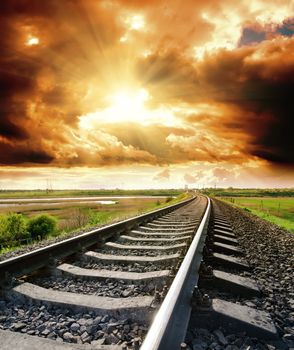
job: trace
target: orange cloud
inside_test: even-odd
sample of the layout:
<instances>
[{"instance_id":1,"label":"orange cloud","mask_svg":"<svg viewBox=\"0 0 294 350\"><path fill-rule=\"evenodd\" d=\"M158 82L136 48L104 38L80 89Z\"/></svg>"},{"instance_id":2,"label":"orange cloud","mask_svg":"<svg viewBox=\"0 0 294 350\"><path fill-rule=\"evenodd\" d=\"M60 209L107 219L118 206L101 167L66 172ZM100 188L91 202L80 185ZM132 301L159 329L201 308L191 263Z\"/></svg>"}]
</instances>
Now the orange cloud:
<instances>
[{"instance_id":1,"label":"orange cloud","mask_svg":"<svg viewBox=\"0 0 294 350\"><path fill-rule=\"evenodd\" d=\"M170 177L170 170L167 168L161 171L153 177L153 180L157 181L168 180Z\"/></svg>"},{"instance_id":2,"label":"orange cloud","mask_svg":"<svg viewBox=\"0 0 294 350\"><path fill-rule=\"evenodd\" d=\"M184 177L184 181L188 184L195 184L197 181L196 177L193 177L195 176L189 174L185 174Z\"/></svg>"},{"instance_id":3,"label":"orange cloud","mask_svg":"<svg viewBox=\"0 0 294 350\"><path fill-rule=\"evenodd\" d=\"M279 28L293 17L293 5L291 1L282 0L277 7L276 1L215 1L170 1L168 7L164 1L93 1L87 0L38 2L9 0L0 2L1 43L0 74L0 162L1 166L93 167L131 164L170 165L206 163L215 166L206 181L233 179L235 174L226 174L223 163L239 166L254 162L262 167L269 164L276 169L293 167L293 139L291 130L293 111L292 94L294 82L294 38L277 32L247 46L244 36L245 28ZM200 173L187 173L184 180L189 183L199 179ZM156 175L155 179L169 178L169 168Z\"/></svg>"}]
</instances>

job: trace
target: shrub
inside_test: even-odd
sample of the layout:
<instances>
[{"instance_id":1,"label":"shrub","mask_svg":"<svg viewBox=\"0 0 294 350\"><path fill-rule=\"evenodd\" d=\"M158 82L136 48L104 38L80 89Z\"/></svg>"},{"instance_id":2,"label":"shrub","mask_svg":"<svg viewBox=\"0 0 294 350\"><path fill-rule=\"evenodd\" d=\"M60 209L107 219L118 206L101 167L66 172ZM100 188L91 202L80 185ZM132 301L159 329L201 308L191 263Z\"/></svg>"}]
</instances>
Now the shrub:
<instances>
[{"instance_id":1,"label":"shrub","mask_svg":"<svg viewBox=\"0 0 294 350\"><path fill-rule=\"evenodd\" d=\"M167 203L173 200L173 197L170 196L166 198L166 203Z\"/></svg>"},{"instance_id":2,"label":"shrub","mask_svg":"<svg viewBox=\"0 0 294 350\"><path fill-rule=\"evenodd\" d=\"M27 237L26 221L24 216L21 214L12 213L12 214L7 215L6 220L6 226L5 224L6 234L7 240L19 240Z\"/></svg>"},{"instance_id":3,"label":"shrub","mask_svg":"<svg viewBox=\"0 0 294 350\"><path fill-rule=\"evenodd\" d=\"M33 239L36 239L39 235L42 239L43 238L48 235L48 234L53 233L56 228L57 221L56 218L46 214L44 214L31 218L28 223L28 231Z\"/></svg>"},{"instance_id":4,"label":"shrub","mask_svg":"<svg viewBox=\"0 0 294 350\"><path fill-rule=\"evenodd\" d=\"M1 215L0 216L0 244L6 241L8 236L7 233L7 228L6 230L7 222L7 216Z\"/></svg>"}]
</instances>

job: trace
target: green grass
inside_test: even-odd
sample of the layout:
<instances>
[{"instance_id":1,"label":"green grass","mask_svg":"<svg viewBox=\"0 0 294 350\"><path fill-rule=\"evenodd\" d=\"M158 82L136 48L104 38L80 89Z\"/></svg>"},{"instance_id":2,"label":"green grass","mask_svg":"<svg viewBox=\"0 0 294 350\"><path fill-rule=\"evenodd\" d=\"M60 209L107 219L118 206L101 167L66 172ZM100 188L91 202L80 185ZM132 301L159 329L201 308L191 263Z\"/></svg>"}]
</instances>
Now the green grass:
<instances>
[{"instance_id":1,"label":"green grass","mask_svg":"<svg viewBox=\"0 0 294 350\"><path fill-rule=\"evenodd\" d=\"M111 222L121 220L134 216L139 215L158 209L163 208L167 206L175 204L186 199L190 198L190 193L183 193L174 198L169 197L155 200L141 202L137 200L136 206L134 207L130 205L126 205L126 207L120 209L113 212L109 211L104 211L93 212L93 218L92 225L109 223Z\"/></svg>"},{"instance_id":2,"label":"green grass","mask_svg":"<svg viewBox=\"0 0 294 350\"><path fill-rule=\"evenodd\" d=\"M262 218L286 229L294 233L294 197L275 197L277 198L269 197L221 197L220 199L238 206L245 209L258 216Z\"/></svg>"},{"instance_id":3,"label":"green grass","mask_svg":"<svg viewBox=\"0 0 294 350\"><path fill-rule=\"evenodd\" d=\"M122 197L115 200L117 204L103 205L96 203L84 203L74 204L69 202L58 204L52 208L52 206L48 207L44 206L40 207L37 202L27 206L21 205L8 208L0 208L0 212L4 214L15 212L23 214L27 219L42 214L48 214L54 216L58 221L58 229L48 237L50 238L60 236L65 237L69 235L73 232L82 228L108 224L141 214L170 205L177 203L190 197L190 193L182 193L175 198L169 197L142 198L144 197L128 198ZM0 254L9 251L14 250L20 247L18 244L7 248L5 246L0 252Z\"/></svg>"},{"instance_id":4,"label":"green grass","mask_svg":"<svg viewBox=\"0 0 294 350\"><path fill-rule=\"evenodd\" d=\"M226 188L228 189L220 188L208 188L200 191L210 196L219 197L294 197L294 190L293 188L287 189L288 188L280 189L252 189Z\"/></svg>"}]
</instances>

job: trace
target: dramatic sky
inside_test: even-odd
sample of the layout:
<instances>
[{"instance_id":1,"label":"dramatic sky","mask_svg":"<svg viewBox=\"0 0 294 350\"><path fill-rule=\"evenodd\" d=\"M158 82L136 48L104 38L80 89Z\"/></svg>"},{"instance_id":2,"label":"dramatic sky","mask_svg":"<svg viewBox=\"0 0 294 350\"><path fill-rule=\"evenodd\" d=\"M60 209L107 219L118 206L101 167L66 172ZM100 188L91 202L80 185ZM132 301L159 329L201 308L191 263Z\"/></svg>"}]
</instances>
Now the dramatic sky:
<instances>
[{"instance_id":1,"label":"dramatic sky","mask_svg":"<svg viewBox=\"0 0 294 350\"><path fill-rule=\"evenodd\" d=\"M138 188L183 187L186 183L190 186L294 187L294 4L293 0L145 0L0 0L0 188L45 188L48 183L55 188L109 188L113 187Z\"/></svg>"}]
</instances>

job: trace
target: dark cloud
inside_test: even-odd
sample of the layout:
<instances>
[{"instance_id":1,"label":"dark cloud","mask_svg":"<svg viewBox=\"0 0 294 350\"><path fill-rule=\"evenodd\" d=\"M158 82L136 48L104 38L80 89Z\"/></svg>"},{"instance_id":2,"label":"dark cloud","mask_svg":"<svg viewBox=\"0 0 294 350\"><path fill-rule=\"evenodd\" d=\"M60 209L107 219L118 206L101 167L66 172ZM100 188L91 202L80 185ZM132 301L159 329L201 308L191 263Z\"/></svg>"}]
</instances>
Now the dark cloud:
<instances>
[{"instance_id":1,"label":"dark cloud","mask_svg":"<svg viewBox=\"0 0 294 350\"><path fill-rule=\"evenodd\" d=\"M268 24L263 25L256 23L252 23L248 24L243 28L241 37L239 41L239 47L244 46L257 44L265 40L270 40L276 37L281 36L289 37L293 36L294 32L294 18L290 18L286 20L281 24L272 24L266 23Z\"/></svg>"},{"instance_id":2,"label":"dark cloud","mask_svg":"<svg viewBox=\"0 0 294 350\"><path fill-rule=\"evenodd\" d=\"M208 55L204 61L197 63L192 66L191 62L182 59L182 53L160 54L156 57L148 58L142 66L146 76L151 72L150 84L152 89L154 85L160 85L161 80L167 80L167 85L176 80L177 91L183 92L182 100L190 102L193 95L195 102L207 101L209 103L223 104L220 108L227 114L209 122L201 114L198 121L201 125L205 126L217 136L231 135L231 139L238 146L238 135L240 139L239 145L248 156L256 156L267 161L287 166L294 164L292 128L294 109L293 100L294 82L294 61L293 57L294 47L294 38L263 42L253 47L245 47L230 51L220 50L212 55ZM196 160L195 143L191 142L190 153ZM221 153L219 148L214 147L215 159L225 159L216 155ZM161 70L167 60L169 63L166 69ZM246 144L242 145L245 134L247 138ZM190 120L197 122L197 115ZM227 159L234 159L232 152ZM211 138L208 144L213 144ZM200 140L199 135L195 140ZM209 160L209 153L206 153ZM189 91L186 96L185 91Z\"/></svg>"},{"instance_id":3,"label":"dark cloud","mask_svg":"<svg viewBox=\"0 0 294 350\"><path fill-rule=\"evenodd\" d=\"M250 28L244 28L242 34L241 38L239 42L239 46L242 46L255 44L261 42L265 40L267 36L265 31L258 31L257 29L248 27Z\"/></svg>"},{"instance_id":4,"label":"dark cloud","mask_svg":"<svg viewBox=\"0 0 294 350\"><path fill-rule=\"evenodd\" d=\"M41 2L38 0L4 0L0 2L0 12L2 17L15 15L22 16L27 16L31 17L40 16L51 16L56 14L56 5L59 1L53 0L49 2ZM65 0L64 2L70 2Z\"/></svg>"},{"instance_id":5,"label":"dark cloud","mask_svg":"<svg viewBox=\"0 0 294 350\"><path fill-rule=\"evenodd\" d=\"M238 106L240 110L240 115L228 121L226 126L232 126L232 122L238 123L243 132L249 135L251 141L248 146L248 152L261 158L274 163L288 164L294 164L294 156L292 151L294 148L293 137L291 137L291 126L293 121L294 109L292 101L292 92L294 88L294 62L293 57L294 39L266 42L257 47L249 49L240 49L236 51L220 53L203 64L202 79L211 86L223 87L223 91L214 95L217 100ZM225 62L230 63L230 71L225 79L223 71Z\"/></svg>"},{"instance_id":6,"label":"dark cloud","mask_svg":"<svg viewBox=\"0 0 294 350\"><path fill-rule=\"evenodd\" d=\"M100 63L102 57L101 53L119 37L121 29L116 25L116 20L110 12L106 13L94 2L90 0L65 0L61 2L56 0L43 2L38 0L2 0L0 4L0 28L1 32L0 45L1 50L0 63L0 136L4 138L5 142L0 144L1 164L19 164L34 163L47 164L60 158L55 145L62 148L69 138L62 135L67 126L75 127L79 116L81 112L80 94L86 94L79 85L81 80L90 75L95 71L98 76L97 63L97 56L92 53L100 53ZM37 45L28 46L27 41L29 37L36 37L40 40ZM31 142L22 142L27 139Z\"/></svg>"},{"instance_id":7,"label":"dark cloud","mask_svg":"<svg viewBox=\"0 0 294 350\"><path fill-rule=\"evenodd\" d=\"M38 150L34 150L27 147L14 147L10 145L0 142L0 147L1 151L0 156L0 165L15 165L38 164L47 164L53 161L53 157L46 153Z\"/></svg>"},{"instance_id":8,"label":"dark cloud","mask_svg":"<svg viewBox=\"0 0 294 350\"><path fill-rule=\"evenodd\" d=\"M8 63L4 61L2 63L0 57L0 67L4 70L0 75L0 103L1 107L0 114L1 119L0 128L0 135L9 139L23 139L28 137L28 133L24 129L22 125L24 120L27 116L26 105L24 101L32 92L34 88L34 83L33 78L29 76L25 76L23 72L24 68L24 64L18 60L12 60ZM27 74L31 73L33 77L34 67L26 66ZM5 50L1 59L5 61Z\"/></svg>"},{"instance_id":9,"label":"dark cloud","mask_svg":"<svg viewBox=\"0 0 294 350\"><path fill-rule=\"evenodd\" d=\"M286 20L277 28L276 32L282 35L287 36L293 36L294 34L294 18L291 18Z\"/></svg>"},{"instance_id":10,"label":"dark cloud","mask_svg":"<svg viewBox=\"0 0 294 350\"><path fill-rule=\"evenodd\" d=\"M1 118L1 113L0 115L1 120L0 127L0 135L8 139L24 139L28 137L28 136L27 132L20 127L21 126L15 124L10 120L8 115L3 115L5 116Z\"/></svg>"},{"instance_id":11,"label":"dark cloud","mask_svg":"<svg viewBox=\"0 0 294 350\"><path fill-rule=\"evenodd\" d=\"M32 150L28 144L21 141L32 138L31 131L25 127L31 123L28 113L28 102L35 97L37 89L37 84L36 80L40 69L40 65L36 59L28 52L25 43L26 37L23 33L25 26L31 25L36 16L49 16L53 14L54 2L42 5L40 1L0 1L0 21L1 33L0 45L1 49L0 66L0 98L1 108L0 135L7 141L0 144L0 164L7 164L39 163L43 164L49 163L54 158L41 149ZM38 139L40 135L34 135Z\"/></svg>"}]
</instances>

